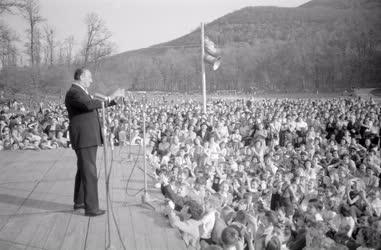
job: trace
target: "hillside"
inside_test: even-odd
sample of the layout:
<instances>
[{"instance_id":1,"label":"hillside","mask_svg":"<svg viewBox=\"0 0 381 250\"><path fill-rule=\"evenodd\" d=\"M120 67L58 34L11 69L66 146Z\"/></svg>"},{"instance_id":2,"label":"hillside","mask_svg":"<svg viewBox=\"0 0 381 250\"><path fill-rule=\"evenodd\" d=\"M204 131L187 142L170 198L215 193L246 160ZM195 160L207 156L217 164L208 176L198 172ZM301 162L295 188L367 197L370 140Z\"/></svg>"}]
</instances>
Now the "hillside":
<instances>
[{"instance_id":1,"label":"hillside","mask_svg":"<svg viewBox=\"0 0 381 250\"><path fill-rule=\"evenodd\" d=\"M313 0L309 2L300 6L301 7L309 8L312 7L327 7L339 9L361 8L368 9L378 8L381 6L381 2L377 0Z\"/></svg>"},{"instance_id":2,"label":"hillside","mask_svg":"<svg viewBox=\"0 0 381 250\"><path fill-rule=\"evenodd\" d=\"M295 91L331 91L347 89L354 87L372 87L379 86L381 82L381 0L313 0L297 8L260 7L247 7L221 17L206 25L205 30L207 35L223 49L223 60L220 69L214 72L207 66L207 90L231 89L248 90L254 88L263 90L288 92ZM193 32L168 42L143 49L121 53L106 59L96 67L95 79L99 90L106 91L117 86L139 90L192 91L201 91L200 62L200 29L196 27Z\"/></svg>"},{"instance_id":3,"label":"hillside","mask_svg":"<svg viewBox=\"0 0 381 250\"><path fill-rule=\"evenodd\" d=\"M206 25L206 34L214 40L224 51L222 67L214 73L208 69L207 80L209 90L222 89L246 89L255 88L284 91L313 91L317 89L328 91L350 88L356 86L377 86L381 81L381 35L380 30L381 24L380 5L378 0L314 0L296 8L260 7L248 7L228 14ZM123 53L107 59L102 65L99 80L104 83L120 85L137 89L180 90L196 91L200 89L200 61L199 56L200 30L197 29L191 33L168 42L137 51Z\"/></svg>"}]
</instances>

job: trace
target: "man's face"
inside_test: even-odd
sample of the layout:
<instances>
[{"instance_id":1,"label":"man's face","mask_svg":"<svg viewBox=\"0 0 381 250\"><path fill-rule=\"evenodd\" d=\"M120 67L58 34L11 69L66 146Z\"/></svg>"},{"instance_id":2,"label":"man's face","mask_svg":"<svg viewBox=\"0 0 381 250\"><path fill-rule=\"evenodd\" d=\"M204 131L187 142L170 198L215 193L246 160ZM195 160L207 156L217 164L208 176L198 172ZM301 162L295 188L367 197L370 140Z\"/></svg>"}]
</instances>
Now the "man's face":
<instances>
[{"instance_id":1,"label":"man's face","mask_svg":"<svg viewBox=\"0 0 381 250\"><path fill-rule=\"evenodd\" d=\"M85 88L89 88L92 82L93 82L92 77L92 75L90 71L86 70L85 71L81 76L81 82Z\"/></svg>"},{"instance_id":2,"label":"man's face","mask_svg":"<svg viewBox=\"0 0 381 250\"><path fill-rule=\"evenodd\" d=\"M303 161L306 161L308 158L309 157L305 154L302 154L301 157Z\"/></svg>"},{"instance_id":3,"label":"man's face","mask_svg":"<svg viewBox=\"0 0 381 250\"><path fill-rule=\"evenodd\" d=\"M348 164L349 162L349 156L344 156L343 160L345 164Z\"/></svg>"},{"instance_id":4,"label":"man's face","mask_svg":"<svg viewBox=\"0 0 381 250\"><path fill-rule=\"evenodd\" d=\"M370 168L368 168L367 171L368 176L372 176L373 174L373 170Z\"/></svg>"},{"instance_id":5,"label":"man's face","mask_svg":"<svg viewBox=\"0 0 381 250\"><path fill-rule=\"evenodd\" d=\"M8 135L10 131L9 127L5 127L4 129L3 127L3 133L4 135Z\"/></svg>"}]
</instances>

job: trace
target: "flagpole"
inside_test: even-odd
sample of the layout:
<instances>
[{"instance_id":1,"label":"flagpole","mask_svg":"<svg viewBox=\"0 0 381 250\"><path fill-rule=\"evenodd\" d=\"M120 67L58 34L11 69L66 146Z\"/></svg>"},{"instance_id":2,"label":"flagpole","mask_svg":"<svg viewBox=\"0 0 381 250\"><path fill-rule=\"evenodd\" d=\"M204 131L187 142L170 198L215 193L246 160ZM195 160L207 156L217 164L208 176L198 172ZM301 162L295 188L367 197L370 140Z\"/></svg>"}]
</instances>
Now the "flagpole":
<instances>
[{"instance_id":1,"label":"flagpole","mask_svg":"<svg viewBox=\"0 0 381 250\"><path fill-rule=\"evenodd\" d=\"M202 85L203 103L203 113L206 114L206 81L205 68L204 55L205 57L204 39L204 23L201 23L201 59L202 77Z\"/></svg>"}]
</instances>

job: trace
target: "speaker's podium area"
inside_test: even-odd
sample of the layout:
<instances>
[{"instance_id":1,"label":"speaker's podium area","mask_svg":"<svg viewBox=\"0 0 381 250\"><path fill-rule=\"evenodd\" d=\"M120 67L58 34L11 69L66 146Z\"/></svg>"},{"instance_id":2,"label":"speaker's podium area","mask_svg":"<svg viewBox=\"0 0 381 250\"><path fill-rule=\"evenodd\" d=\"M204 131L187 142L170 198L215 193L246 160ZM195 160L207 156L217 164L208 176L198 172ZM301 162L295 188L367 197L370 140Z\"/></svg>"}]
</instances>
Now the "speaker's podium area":
<instances>
[{"instance_id":1,"label":"speaker's podium area","mask_svg":"<svg viewBox=\"0 0 381 250\"><path fill-rule=\"evenodd\" d=\"M107 215L96 217L84 217L84 210L73 210L73 192L76 169L76 157L74 151L70 149L58 149L43 151L0 151L0 250L17 249L45 249L49 250L58 249L74 250L79 249L87 249L91 250L105 249L108 245ZM127 147L120 150L117 146L114 150L112 169L110 177L110 196L113 212L110 216L110 223L111 249L145 250L156 249L180 250L187 249L178 231L170 227L168 219L142 202L143 192L137 192L144 187L143 156L136 145L129 153ZM106 199L103 156L103 149L98 147L97 160L97 166L100 178L98 183L100 207L106 210ZM148 192L151 198L163 199L159 190L154 188L152 179L148 177ZM129 177L136 161L136 166L130 178ZM112 157L108 154L108 165ZM113 221L117 221L117 227Z\"/></svg>"}]
</instances>

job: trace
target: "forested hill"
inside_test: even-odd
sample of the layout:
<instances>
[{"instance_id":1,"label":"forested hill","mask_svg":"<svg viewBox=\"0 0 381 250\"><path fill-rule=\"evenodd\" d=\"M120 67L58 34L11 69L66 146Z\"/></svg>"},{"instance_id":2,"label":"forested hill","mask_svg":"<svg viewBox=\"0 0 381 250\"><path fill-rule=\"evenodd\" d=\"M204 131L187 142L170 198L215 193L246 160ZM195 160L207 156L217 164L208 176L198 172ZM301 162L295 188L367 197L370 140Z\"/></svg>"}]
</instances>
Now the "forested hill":
<instances>
[{"instance_id":1,"label":"forested hill","mask_svg":"<svg viewBox=\"0 0 381 250\"><path fill-rule=\"evenodd\" d=\"M247 7L224 16L207 25L207 34L217 40L216 42L223 46L227 44L236 43L247 43L251 45L270 40L275 41L287 42L300 41L310 38L317 32L325 33L329 34L328 38L339 40L340 38L356 38L356 35L369 32L378 33L378 38L380 38L381 10L381 1L377 0L313 0L299 7L295 8L263 7ZM199 29L193 32L180 38L157 46L167 46L171 45L178 46L189 44L199 43L200 36ZM343 43L349 42L342 40ZM347 33L345 37L343 33Z\"/></svg>"},{"instance_id":2,"label":"forested hill","mask_svg":"<svg viewBox=\"0 0 381 250\"><path fill-rule=\"evenodd\" d=\"M339 90L356 86L378 86L381 82L381 20L379 0L314 0L296 8L260 7L247 7L224 16L206 25L205 30L207 35L223 49L223 60L221 68L214 72L207 68L207 82L209 90L222 89L248 89L252 87L260 89L287 91L314 91L318 89L325 91ZM105 60L98 75L101 81L137 89L174 90L184 90L191 91L200 89L200 30L199 28L189 34L174 40L145 49L120 54Z\"/></svg>"}]
</instances>

